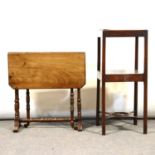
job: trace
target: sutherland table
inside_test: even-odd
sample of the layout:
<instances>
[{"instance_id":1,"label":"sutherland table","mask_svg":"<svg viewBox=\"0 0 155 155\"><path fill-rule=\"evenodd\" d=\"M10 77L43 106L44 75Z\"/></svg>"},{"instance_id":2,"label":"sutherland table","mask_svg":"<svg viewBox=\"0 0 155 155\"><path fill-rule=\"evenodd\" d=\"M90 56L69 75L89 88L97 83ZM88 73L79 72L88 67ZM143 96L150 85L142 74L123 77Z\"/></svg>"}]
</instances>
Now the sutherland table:
<instances>
[{"instance_id":1,"label":"sutherland table","mask_svg":"<svg viewBox=\"0 0 155 155\"><path fill-rule=\"evenodd\" d=\"M30 122L50 122L55 121L53 122L59 121L57 122L66 121L70 121L71 126L74 128L74 120L75 122L74 115L74 88L78 89L77 90L77 121L78 119L77 127L78 131L82 130L81 106L81 99L80 90L85 84L85 52L8 52L8 64L9 84L15 91L15 109L14 132L18 131L22 121L27 123L23 125L26 127L28 126ZM70 114L71 114L70 118L30 118L30 94L29 89L60 89L70 89ZM19 89L26 89L26 119L21 119L19 111Z\"/></svg>"}]
</instances>

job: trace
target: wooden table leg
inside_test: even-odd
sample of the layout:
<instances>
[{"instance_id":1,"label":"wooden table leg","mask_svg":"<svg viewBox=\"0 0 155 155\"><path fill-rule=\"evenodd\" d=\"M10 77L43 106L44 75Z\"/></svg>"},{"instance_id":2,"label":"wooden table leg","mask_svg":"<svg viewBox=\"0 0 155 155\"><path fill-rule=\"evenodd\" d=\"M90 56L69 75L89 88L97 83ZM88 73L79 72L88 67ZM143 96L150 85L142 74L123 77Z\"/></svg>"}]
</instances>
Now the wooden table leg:
<instances>
[{"instance_id":1,"label":"wooden table leg","mask_svg":"<svg viewBox=\"0 0 155 155\"><path fill-rule=\"evenodd\" d=\"M82 131L82 123L81 110L81 99L80 88L78 88L77 91L77 105L78 119L78 126L77 127L78 131Z\"/></svg>"},{"instance_id":2,"label":"wooden table leg","mask_svg":"<svg viewBox=\"0 0 155 155\"><path fill-rule=\"evenodd\" d=\"M70 90L70 110L71 118L70 123L72 128L74 128L74 91L72 87Z\"/></svg>"},{"instance_id":3,"label":"wooden table leg","mask_svg":"<svg viewBox=\"0 0 155 155\"><path fill-rule=\"evenodd\" d=\"M13 132L18 132L20 125L19 111L19 90L17 89L15 89L15 106L14 104L15 109L15 113L14 126Z\"/></svg>"},{"instance_id":4,"label":"wooden table leg","mask_svg":"<svg viewBox=\"0 0 155 155\"><path fill-rule=\"evenodd\" d=\"M30 119L30 94L29 89L26 89L26 111L27 119ZM29 122L28 122L24 124L24 127L28 127L29 126Z\"/></svg>"}]
</instances>

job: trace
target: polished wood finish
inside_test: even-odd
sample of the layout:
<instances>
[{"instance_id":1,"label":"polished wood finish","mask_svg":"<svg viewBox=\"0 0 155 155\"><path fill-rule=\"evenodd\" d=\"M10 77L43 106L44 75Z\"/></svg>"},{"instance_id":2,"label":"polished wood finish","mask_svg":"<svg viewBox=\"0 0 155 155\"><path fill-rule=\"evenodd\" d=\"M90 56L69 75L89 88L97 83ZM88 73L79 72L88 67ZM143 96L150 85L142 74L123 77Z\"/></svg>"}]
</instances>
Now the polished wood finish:
<instances>
[{"instance_id":1,"label":"polished wood finish","mask_svg":"<svg viewBox=\"0 0 155 155\"><path fill-rule=\"evenodd\" d=\"M134 125L137 125L138 111L138 82L143 82L144 84L144 109L143 128L143 133L146 134L147 132L147 76L148 52L148 31L146 30L103 30L102 44L102 80L101 78L102 82L102 134L105 135L106 133L106 112L105 93L105 86L106 82L134 82L134 115L133 117ZM136 70L132 73L115 73L117 72L111 73L107 73L106 70L106 38L109 37L134 37L135 39L135 64L134 69ZM139 37L143 37L144 39L144 71L143 73L139 73L138 70L138 55L139 57L138 51ZM99 91L100 87L98 83L97 86L97 94L96 113L96 123L98 126L99 122L99 100L100 93ZM100 65L99 59L100 54L98 54L98 65ZM99 43L98 42L98 46L101 46ZM98 41L100 41L101 42L99 38ZM100 47L98 47L99 50Z\"/></svg>"},{"instance_id":2,"label":"polished wood finish","mask_svg":"<svg viewBox=\"0 0 155 155\"><path fill-rule=\"evenodd\" d=\"M23 126L28 127L30 122L56 122L69 121L72 128L79 130L77 131L82 131L82 127L81 104L81 98L80 89L84 86L85 82L85 53L81 52L54 52L30 53L26 52L26 53L15 52L13 53L9 53L8 56L9 83L11 87L15 89L15 109L14 132L18 132L21 122L26 122ZM42 89L57 88L70 89L70 118L30 118L30 93L29 89L38 89L36 88ZM19 107L19 89L26 89L26 118L24 119L20 118ZM74 110L74 88L78 89L77 90L77 118L78 122L75 125Z\"/></svg>"},{"instance_id":3,"label":"polished wood finish","mask_svg":"<svg viewBox=\"0 0 155 155\"><path fill-rule=\"evenodd\" d=\"M9 68L8 67L9 75L9 84L12 88L25 89L43 89L48 88L46 89L55 88L80 88L84 86L85 84L85 53L83 52L33 52L28 52L24 53L20 52L11 52L8 54Z\"/></svg>"}]
</instances>

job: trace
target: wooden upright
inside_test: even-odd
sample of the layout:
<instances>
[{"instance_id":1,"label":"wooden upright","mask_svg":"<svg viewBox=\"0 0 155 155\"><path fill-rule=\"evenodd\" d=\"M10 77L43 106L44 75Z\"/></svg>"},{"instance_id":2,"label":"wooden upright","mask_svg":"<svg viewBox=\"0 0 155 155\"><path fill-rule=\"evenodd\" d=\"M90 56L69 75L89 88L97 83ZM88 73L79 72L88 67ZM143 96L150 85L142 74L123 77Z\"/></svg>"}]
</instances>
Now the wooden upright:
<instances>
[{"instance_id":1,"label":"wooden upright","mask_svg":"<svg viewBox=\"0 0 155 155\"><path fill-rule=\"evenodd\" d=\"M74 88L78 89L77 90L77 97L78 123L77 127L79 131L82 130L81 107L80 89L85 85L85 52L9 52L8 55L8 64L9 80L9 84L15 91L15 119L14 132L18 131L21 122L26 122L25 127L29 126L29 122L40 122L61 121L70 121L71 126L74 127ZM30 98L29 89L60 89L70 89L71 93L71 97L70 101L71 107L71 116L69 119L59 118L40 118L42 119L36 118L37 119L30 118ZM26 89L27 117L26 119L21 119L19 112L19 89Z\"/></svg>"}]
</instances>

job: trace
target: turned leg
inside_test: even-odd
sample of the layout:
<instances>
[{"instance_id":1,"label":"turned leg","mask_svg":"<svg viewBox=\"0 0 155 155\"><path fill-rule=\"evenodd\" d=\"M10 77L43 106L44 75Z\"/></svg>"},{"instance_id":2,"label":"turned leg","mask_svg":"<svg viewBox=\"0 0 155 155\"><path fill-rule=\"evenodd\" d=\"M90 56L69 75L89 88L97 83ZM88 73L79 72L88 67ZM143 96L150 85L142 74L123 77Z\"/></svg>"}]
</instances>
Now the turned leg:
<instances>
[{"instance_id":1,"label":"turned leg","mask_svg":"<svg viewBox=\"0 0 155 155\"><path fill-rule=\"evenodd\" d=\"M20 125L19 111L19 93L18 89L15 89L15 102L14 100L15 104L14 106L15 112L15 116L14 123L14 127L13 132L18 132Z\"/></svg>"},{"instance_id":2,"label":"turned leg","mask_svg":"<svg viewBox=\"0 0 155 155\"><path fill-rule=\"evenodd\" d=\"M78 131L82 131L82 123L81 110L81 99L80 90L78 87L77 92L77 110L78 114L77 112L78 116L78 126L77 127Z\"/></svg>"},{"instance_id":3,"label":"turned leg","mask_svg":"<svg viewBox=\"0 0 155 155\"><path fill-rule=\"evenodd\" d=\"M70 110L71 118L70 122L72 129L74 126L74 91L72 87L70 90Z\"/></svg>"},{"instance_id":4,"label":"turned leg","mask_svg":"<svg viewBox=\"0 0 155 155\"><path fill-rule=\"evenodd\" d=\"M134 125L137 125L137 121L138 107L138 82L134 82Z\"/></svg>"},{"instance_id":5,"label":"turned leg","mask_svg":"<svg viewBox=\"0 0 155 155\"><path fill-rule=\"evenodd\" d=\"M26 89L26 111L27 119L30 119L30 96L29 89ZM24 127L28 127L29 126L29 122L28 122L24 124Z\"/></svg>"}]
</instances>

